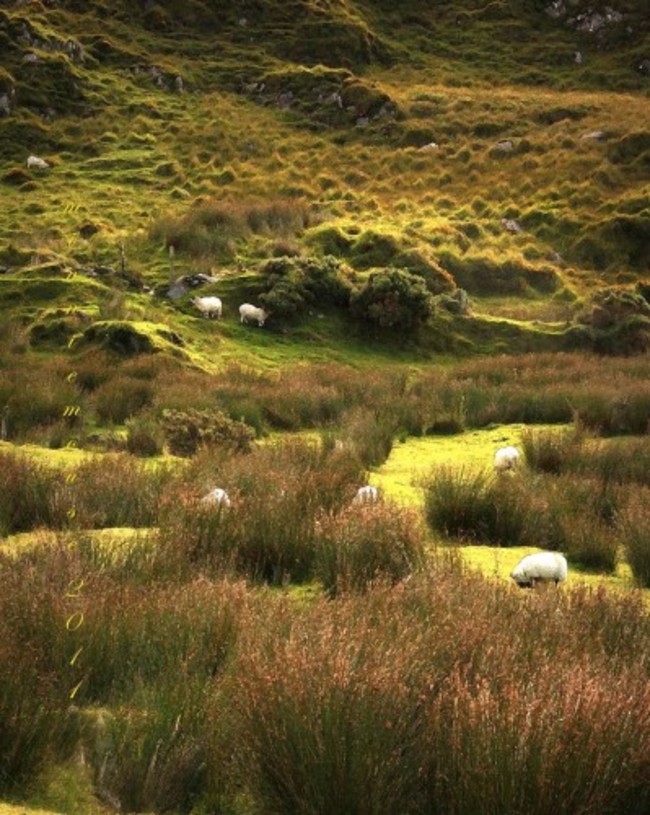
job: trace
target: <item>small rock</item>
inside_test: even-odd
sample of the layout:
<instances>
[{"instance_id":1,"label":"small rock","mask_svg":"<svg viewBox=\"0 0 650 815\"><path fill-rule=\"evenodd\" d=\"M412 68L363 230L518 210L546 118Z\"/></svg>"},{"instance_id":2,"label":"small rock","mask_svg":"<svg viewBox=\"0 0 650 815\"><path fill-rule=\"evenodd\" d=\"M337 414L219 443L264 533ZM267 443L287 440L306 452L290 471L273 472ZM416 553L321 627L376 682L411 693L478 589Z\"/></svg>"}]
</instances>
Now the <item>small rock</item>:
<instances>
[{"instance_id":1,"label":"small rock","mask_svg":"<svg viewBox=\"0 0 650 815\"><path fill-rule=\"evenodd\" d=\"M357 118L356 122L356 126L361 127L362 127L366 126L369 122L369 118L366 116L361 116Z\"/></svg>"},{"instance_id":2,"label":"small rock","mask_svg":"<svg viewBox=\"0 0 650 815\"><path fill-rule=\"evenodd\" d=\"M178 74L174 79L174 85L175 91L179 93L183 93L184 89L184 83L182 77Z\"/></svg>"},{"instance_id":3,"label":"small rock","mask_svg":"<svg viewBox=\"0 0 650 815\"><path fill-rule=\"evenodd\" d=\"M509 139L504 139L496 143L494 149L504 152L512 152L514 149L514 143Z\"/></svg>"},{"instance_id":4,"label":"small rock","mask_svg":"<svg viewBox=\"0 0 650 815\"><path fill-rule=\"evenodd\" d=\"M558 19L566 14L566 8L563 0L554 0L550 5L545 8L545 13L553 19Z\"/></svg>"},{"instance_id":5,"label":"small rock","mask_svg":"<svg viewBox=\"0 0 650 815\"><path fill-rule=\"evenodd\" d=\"M644 59L638 64L637 69L638 72L645 76L650 76L650 59Z\"/></svg>"},{"instance_id":6,"label":"small rock","mask_svg":"<svg viewBox=\"0 0 650 815\"><path fill-rule=\"evenodd\" d=\"M519 233L523 232L523 228L521 226L516 220L504 218L500 221L506 230L512 233Z\"/></svg>"},{"instance_id":7,"label":"small rock","mask_svg":"<svg viewBox=\"0 0 650 815\"><path fill-rule=\"evenodd\" d=\"M580 140L583 141L602 141L606 139L606 133L600 130L596 130L581 135Z\"/></svg>"},{"instance_id":8,"label":"small rock","mask_svg":"<svg viewBox=\"0 0 650 815\"><path fill-rule=\"evenodd\" d=\"M439 149L439 145L435 142L431 142L424 145L419 148L419 152L431 152L435 151Z\"/></svg>"},{"instance_id":9,"label":"small rock","mask_svg":"<svg viewBox=\"0 0 650 815\"><path fill-rule=\"evenodd\" d=\"M574 55L574 62L580 66L583 62L583 56L581 52L580 51L576 51Z\"/></svg>"},{"instance_id":10,"label":"small rock","mask_svg":"<svg viewBox=\"0 0 650 815\"><path fill-rule=\"evenodd\" d=\"M100 231L100 227L97 225L89 221L88 221L79 226L79 233L84 239L88 239Z\"/></svg>"},{"instance_id":11,"label":"small rock","mask_svg":"<svg viewBox=\"0 0 650 815\"><path fill-rule=\"evenodd\" d=\"M11 106L9 94L5 93L0 94L0 116L9 116L11 113Z\"/></svg>"}]
</instances>

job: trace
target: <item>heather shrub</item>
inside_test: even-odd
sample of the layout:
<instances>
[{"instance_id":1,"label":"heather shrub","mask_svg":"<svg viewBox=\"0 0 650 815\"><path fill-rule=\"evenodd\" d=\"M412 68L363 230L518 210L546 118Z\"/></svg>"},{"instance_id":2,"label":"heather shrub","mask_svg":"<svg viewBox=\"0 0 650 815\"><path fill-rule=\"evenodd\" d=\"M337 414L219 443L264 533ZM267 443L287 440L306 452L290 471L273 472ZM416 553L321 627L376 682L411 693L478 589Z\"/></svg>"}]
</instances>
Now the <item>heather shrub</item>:
<instances>
[{"instance_id":1,"label":"heather shrub","mask_svg":"<svg viewBox=\"0 0 650 815\"><path fill-rule=\"evenodd\" d=\"M190 409L185 411L167 409L163 411L162 424L170 454L181 456L193 456L201 446L220 446L236 452L248 452L254 437L254 431L245 423L231 420L222 411L202 411Z\"/></svg>"},{"instance_id":2,"label":"heather shrub","mask_svg":"<svg viewBox=\"0 0 650 815\"><path fill-rule=\"evenodd\" d=\"M314 572L330 597L342 592L366 590L378 581L398 582L422 566L425 557L424 532L416 512L381 502L372 504L346 507L340 514L325 514L319 517L316 528Z\"/></svg>"},{"instance_id":3,"label":"heather shrub","mask_svg":"<svg viewBox=\"0 0 650 815\"><path fill-rule=\"evenodd\" d=\"M265 308L275 316L289 318L301 315L309 307L321 309L329 305L347 306L350 294L350 284L346 278L347 268L335 257L327 256L323 258L307 257L284 257L274 258L265 262L259 271L265 278L266 291L261 295L260 299Z\"/></svg>"}]
</instances>

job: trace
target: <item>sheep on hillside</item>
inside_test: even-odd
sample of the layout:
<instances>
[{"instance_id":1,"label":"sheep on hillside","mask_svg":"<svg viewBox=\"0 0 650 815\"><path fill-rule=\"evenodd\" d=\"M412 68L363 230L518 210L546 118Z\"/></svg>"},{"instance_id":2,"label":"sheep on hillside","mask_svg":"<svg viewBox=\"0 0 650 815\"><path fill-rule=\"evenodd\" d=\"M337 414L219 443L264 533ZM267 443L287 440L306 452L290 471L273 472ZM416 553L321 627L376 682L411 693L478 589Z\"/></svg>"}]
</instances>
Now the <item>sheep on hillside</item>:
<instances>
[{"instance_id":1,"label":"sheep on hillside","mask_svg":"<svg viewBox=\"0 0 650 815\"><path fill-rule=\"evenodd\" d=\"M228 508L231 507L231 500L228 494L224 489L218 487L213 489L201 499L202 503L215 506L218 508L224 507Z\"/></svg>"},{"instance_id":2,"label":"sheep on hillside","mask_svg":"<svg viewBox=\"0 0 650 815\"><path fill-rule=\"evenodd\" d=\"M366 485L359 488L352 502L355 505L369 504L376 503L379 499L379 492L377 487L369 485Z\"/></svg>"},{"instance_id":3,"label":"sheep on hillside","mask_svg":"<svg viewBox=\"0 0 650 815\"><path fill-rule=\"evenodd\" d=\"M529 555L521 559L511 574L511 578L522 588L534 588L539 583L549 583L553 582L556 586L567 579L568 570L566 558L559 553L546 551Z\"/></svg>"},{"instance_id":4,"label":"sheep on hillside","mask_svg":"<svg viewBox=\"0 0 650 815\"><path fill-rule=\"evenodd\" d=\"M194 297L192 300L193 303L202 314L208 318L216 317L217 319L221 319L222 315L222 300L214 295L209 297Z\"/></svg>"},{"instance_id":5,"label":"sheep on hillside","mask_svg":"<svg viewBox=\"0 0 650 815\"><path fill-rule=\"evenodd\" d=\"M34 155L29 155L26 161L26 165L28 169L36 168L37 169L49 169L50 167L49 163L43 159L39 157Z\"/></svg>"},{"instance_id":6,"label":"sheep on hillside","mask_svg":"<svg viewBox=\"0 0 650 815\"><path fill-rule=\"evenodd\" d=\"M494 467L497 472L505 472L509 470L514 470L518 465L520 458L520 454L517 448L513 446L507 446L497 450L494 457Z\"/></svg>"},{"instance_id":7,"label":"sheep on hillside","mask_svg":"<svg viewBox=\"0 0 650 815\"><path fill-rule=\"evenodd\" d=\"M266 319L270 316L268 312L261 308L248 303L245 303L239 306L240 320L242 324L252 321L256 321L259 327L263 326Z\"/></svg>"}]
</instances>

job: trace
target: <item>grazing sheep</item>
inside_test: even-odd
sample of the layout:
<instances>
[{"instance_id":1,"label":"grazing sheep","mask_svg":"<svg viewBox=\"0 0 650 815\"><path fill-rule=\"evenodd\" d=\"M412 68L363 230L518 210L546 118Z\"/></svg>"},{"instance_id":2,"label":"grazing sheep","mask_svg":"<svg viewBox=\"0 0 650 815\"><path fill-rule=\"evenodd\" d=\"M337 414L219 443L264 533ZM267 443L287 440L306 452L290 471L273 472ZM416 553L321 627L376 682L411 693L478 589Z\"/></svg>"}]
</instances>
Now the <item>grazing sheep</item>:
<instances>
[{"instance_id":1,"label":"grazing sheep","mask_svg":"<svg viewBox=\"0 0 650 815\"><path fill-rule=\"evenodd\" d=\"M379 493L378 488L370 485L366 485L359 488L353 500L352 504L358 505L376 503L379 499Z\"/></svg>"},{"instance_id":2,"label":"grazing sheep","mask_svg":"<svg viewBox=\"0 0 650 815\"><path fill-rule=\"evenodd\" d=\"M519 462L520 456L518 449L512 446L507 446L497 450L494 457L494 467L497 472L504 472L510 470L514 470L517 466Z\"/></svg>"},{"instance_id":3,"label":"grazing sheep","mask_svg":"<svg viewBox=\"0 0 650 815\"><path fill-rule=\"evenodd\" d=\"M213 505L218 508L223 507L231 508L231 500L228 494L224 489L217 487L212 490L201 499L202 503Z\"/></svg>"},{"instance_id":4,"label":"grazing sheep","mask_svg":"<svg viewBox=\"0 0 650 815\"><path fill-rule=\"evenodd\" d=\"M547 583L554 582L556 586L567 579L568 567L564 556L556 552L547 551L528 555L519 562L511 574L511 578L522 588L535 588L537 583Z\"/></svg>"},{"instance_id":5,"label":"grazing sheep","mask_svg":"<svg viewBox=\"0 0 650 815\"><path fill-rule=\"evenodd\" d=\"M50 166L48 162L43 159L39 157L34 155L30 155L27 159L26 164L29 169L35 168L38 169L49 169Z\"/></svg>"},{"instance_id":6,"label":"grazing sheep","mask_svg":"<svg viewBox=\"0 0 650 815\"><path fill-rule=\"evenodd\" d=\"M239 307L240 321L243 324L252 321L256 321L259 327L263 326L265 321L270 315L264 309L245 302Z\"/></svg>"},{"instance_id":7,"label":"grazing sheep","mask_svg":"<svg viewBox=\"0 0 650 815\"><path fill-rule=\"evenodd\" d=\"M222 315L222 303L221 299L215 296L209 297L194 297L192 301L199 311L208 318L216 317L217 319L221 319Z\"/></svg>"}]
</instances>

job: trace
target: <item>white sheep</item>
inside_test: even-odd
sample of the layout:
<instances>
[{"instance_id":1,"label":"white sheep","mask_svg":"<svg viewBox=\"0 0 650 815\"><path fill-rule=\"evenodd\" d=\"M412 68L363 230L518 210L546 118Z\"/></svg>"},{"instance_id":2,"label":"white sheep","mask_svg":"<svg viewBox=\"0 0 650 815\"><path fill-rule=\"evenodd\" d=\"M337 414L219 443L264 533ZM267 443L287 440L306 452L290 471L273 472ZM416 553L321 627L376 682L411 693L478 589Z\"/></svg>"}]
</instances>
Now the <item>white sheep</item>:
<instances>
[{"instance_id":1,"label":"white sheep","mask_svg":"<svg viewBox=\"0 0 650 815\"><path fill-rule=\"evenodd\" d=\"M240 322L243 324L249 321L257 321L258 326L262 327L266 319L270 316L268 312L261 308L248 303L245 303L239 306Z\"/></svg>"},{"instance_id":2,"label":"white sheep","mask_svg":"<svg viewBox=\"0 0 650 815\"><path fill-rule=\"evenodd\" d=\"M522 588L535 588L536 583L548 583L553 582L556 586L567 579L568 570L566 558L557 552L546 551L528 555L521 559L511 574L511 578Z\"/></svg>"},{"instance_id":3,"label":"white sheep","mask_svg":"<svg viewBox=\"0 0 650 815\"><path fill-rule=\"evenodd\" d=\"M513 446L507 446L497 450L494 457L494 467L497 472L504 472L510 470L514 470L518 465L520 458L520 454L517 448Z\"/></svg>"},{"instance_id":4,"label":"white sheep","mask_svg":"<svg viewBox=\"0 0 650 815\"><path fill-rule=\"evenodd\" d=\"M379 492L377 487L369 485L365 485L358 489L352 503L356 505L360 505L376 503L379 499Z\"/></svg>"},{"instance_id":5,"label":"white sheep","mask_svg":"<svg viewBox=\"0 0 650 815\"><path fill-rule=\"evenodd\" d=\"M229 508L231 507L231 500L226 490L216 487L204 496L202 497L201 502L207 504L216 506L218 508L224 507Z\"/></svg>"},{"instance_id":6,"label":"white sheep","mask_svg":"<svg viewBox=\"0 0 650 815\"><path fill-rule=\"evenodd\" d=\"M29 155L26 161L26 166L30 169L34 168L39 169L49 169L50 167L49 163L43 159L35 155Z\"/></svg>"},{"instance_id":7,"label":"white sheep","mask_svg":"<svg viewBox=\"0 0 650 815\"><path fill-rule=\"evenodd\" d=\"M192 301L199 311L208 318L216 317L217 319L221 319L222 315L222 302L220 298L215 296L208 297L194 297Z\"/></svg>"}]
</instances>

